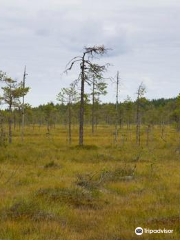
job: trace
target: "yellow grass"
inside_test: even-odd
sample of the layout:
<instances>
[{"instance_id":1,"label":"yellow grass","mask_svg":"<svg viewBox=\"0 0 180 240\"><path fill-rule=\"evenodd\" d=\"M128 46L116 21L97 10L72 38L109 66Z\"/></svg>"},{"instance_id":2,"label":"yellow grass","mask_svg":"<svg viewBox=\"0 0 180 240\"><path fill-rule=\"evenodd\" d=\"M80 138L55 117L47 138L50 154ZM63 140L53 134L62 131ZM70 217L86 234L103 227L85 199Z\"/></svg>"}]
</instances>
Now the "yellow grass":
<instances>
[{"instance_id":1,"label":"yellow grass","mask_svg":"<svg viewBox=\"0 0 180 240\"><path fill-rule=\"evenodd\" d=\"M135 129L129 130L123 129L119 130L119 139L116 145L114 141L114 126L99 126L93 137L89 126L85 128L85 148L78 148L78 127L73 128L72 146L68 146L67 129L62 126L57 126L56 129L51 129L51 134L47 136L45 127L32 129L31 127L26 128L25 140L21 144L20 131L15 131L12 145L0 149L0 215L0 239L5 240L100 240L169 239L180 239L180 141L178 133L171 127L166 128L164 139L160 138L161 130L156 126L151 133L149 146L146 146L146 135L145 128L142 128L142 144L139 148L135 143ZM138 237L134 232L136 227L155 229L172 229L174 234L144 234ZM123 178L132 173L135 166L134 178L127 180Z\"/></svg>"}]
</instances>

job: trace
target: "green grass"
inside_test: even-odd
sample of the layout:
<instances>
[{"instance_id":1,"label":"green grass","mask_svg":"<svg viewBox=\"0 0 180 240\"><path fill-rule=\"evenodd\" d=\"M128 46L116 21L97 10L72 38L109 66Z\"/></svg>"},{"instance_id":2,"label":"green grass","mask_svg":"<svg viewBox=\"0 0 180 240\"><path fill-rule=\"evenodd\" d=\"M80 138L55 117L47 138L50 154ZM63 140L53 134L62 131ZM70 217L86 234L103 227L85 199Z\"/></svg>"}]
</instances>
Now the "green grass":
<instances>
[{"instance_id":1,"label":"green grass","mask_svg":"<svg viewBox=\"0 0 180 240\"><path fill-rule=\"evenodd\" d=\"M103 240L160 239L180 239L180 152L180 140L179 136L172 127L168 127L165 133L165 141L160 138L160 129L155 126L151 134L149 145L146 145L146 134L142 127L142 143L139 148L135 143L135 130L128 131L124 129L120 130L118 144L114 143L113 127L99 126L93 137L88 126L85 130L85 147L78 147L78 128L73 128L72 145L68 147L67 130L60 125L51 130L51 134L47 138L45 127L32 129L26 128L25 142L21 143L20 133L17 129L14 133L14 140L12 145L0 149L0 239L7 240ZM137 226L152 229L174 229L174 234L144 234L140 236L135 235L134 231ZM132 175L134 168L135 170L133 178L127 179L123 177ZM122 133L126 133L127 139L122 139Z\"/></svg>"}]
</instances>

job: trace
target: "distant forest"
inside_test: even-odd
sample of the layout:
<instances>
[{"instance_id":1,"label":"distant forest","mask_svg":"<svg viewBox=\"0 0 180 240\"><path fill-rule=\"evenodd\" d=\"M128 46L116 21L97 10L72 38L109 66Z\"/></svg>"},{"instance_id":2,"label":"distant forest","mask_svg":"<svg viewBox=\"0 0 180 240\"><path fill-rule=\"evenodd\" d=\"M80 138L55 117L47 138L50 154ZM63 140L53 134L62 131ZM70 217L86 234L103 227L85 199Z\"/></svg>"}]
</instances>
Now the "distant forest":
<instances>
[{"instance_id":1,"label":"distant forest","mask_svg":"<svg viewBox=\"0 0 180 240\"><path fill-rule=\"evenodd\" d=\"M142 97L140 106L141 110L141 124L159 125L164 124L174 124L178 129L180 124L180 99L178 96L177 98L165 99L164 98L158 99L148 100ZM26 105L25 112L25 125L39 126L47 124L50 128L58 124L68 124L68 104L64 103L58 104L51 102L44 105L41 105L37 107L31 107L28 105ZM137 101L131 101L129 97L123 102L118 104L118 119L120 127L127 126L128 129L133 124L137 123L136 122ZM116 103L100 103L99 101L95 103L95 108L94 112L95 118L95 125L104 124L114 125L116 116ZM91 124L92 118L92 104L87 101L85 104L85 109L84 120L85 124ZM72 104L71 108L72 110L72 124L78 124L79 120L79 102ZM15 109L13 112L13 119L14 127L21 126L21 109ZM2 111L5 119L7 115L7 121L9 109Z\"/></svg>"}]
</instances>

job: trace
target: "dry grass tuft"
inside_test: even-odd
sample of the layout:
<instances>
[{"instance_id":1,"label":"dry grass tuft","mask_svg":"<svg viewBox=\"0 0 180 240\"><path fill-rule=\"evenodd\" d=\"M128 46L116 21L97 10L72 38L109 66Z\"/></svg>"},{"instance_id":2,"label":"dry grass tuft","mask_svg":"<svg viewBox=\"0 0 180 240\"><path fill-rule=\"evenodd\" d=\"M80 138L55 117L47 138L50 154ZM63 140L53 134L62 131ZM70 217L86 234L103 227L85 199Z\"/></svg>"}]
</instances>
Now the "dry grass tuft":
<instances>
[{"instance_id":1,"label":"dry grass tuft","mask_svg":"<svg viewBox=\"0 0 180 240\"><path fill-rule=\"evenodd\" d=\"M97 209L101 207L102 205L102 201L100 200L98 195L94 193L89 191L84 191L86 190L82 189L75 187L77 188L53 188L41 189L36 192L36 196L44 199L50 203L53 202L57 202L67 204L74 207L79 208L84 208Z\"/></svg>"}]
</instances>

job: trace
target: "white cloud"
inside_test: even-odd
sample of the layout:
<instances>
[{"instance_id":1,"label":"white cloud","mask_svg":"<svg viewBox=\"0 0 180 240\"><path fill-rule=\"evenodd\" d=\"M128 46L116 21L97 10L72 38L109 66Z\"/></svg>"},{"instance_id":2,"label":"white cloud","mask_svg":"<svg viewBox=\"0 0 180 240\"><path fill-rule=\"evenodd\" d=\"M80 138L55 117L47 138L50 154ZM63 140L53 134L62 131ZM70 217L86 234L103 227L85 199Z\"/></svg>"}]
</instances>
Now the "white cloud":
<instances>
[{"instance_id":1,"label":"white cloud","mask_svg":"<svg viewBox=\"0 0 180 240\"><path fill-rule=\"evenodd\" d=\"M90 1L84 0L41 0L37 1L33 0L0 0L0 41L1 63L0 69L6 71L13 77L21 79L24 65L27 64L28 74L28 82L32 89L28 97L29 102L36 105L40 103L55 100L57 92L63 87L69 84L75 77L77 68L66 77L60 78L61 73L64 69L67 62L73 57L80 54L83 47L96 44L105 44L108 48L112 48L107 59L102 59L113 64L109 74L114 76L117 70L120 69L124 83L124 89L122 93L122 97L128 94L133 96L139 83L144 79L148 88L148 98L167 97L174 96L178 94L180 86L179 81L180 75L178 66L180 55L180 35L179 31L180 17L179 13L180 7L180 1L170 0L128 0L124 1L120 0L105 1L101 0L94 0ZM110 92L106 99L108 101L114 99L114 91L110 86ZM159 92L163 84L164 90Z\"/></svg>"}]
</instances>

